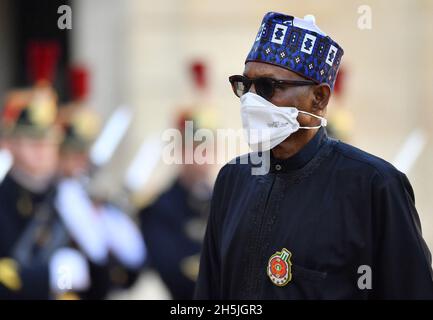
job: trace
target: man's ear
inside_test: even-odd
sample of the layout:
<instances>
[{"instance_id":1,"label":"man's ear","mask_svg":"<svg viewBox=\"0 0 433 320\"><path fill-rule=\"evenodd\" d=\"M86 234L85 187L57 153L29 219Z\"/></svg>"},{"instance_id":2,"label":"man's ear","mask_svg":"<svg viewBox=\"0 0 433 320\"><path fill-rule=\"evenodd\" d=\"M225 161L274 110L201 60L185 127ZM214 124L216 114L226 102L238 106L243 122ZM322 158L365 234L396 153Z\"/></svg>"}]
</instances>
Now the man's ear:
<instances>
[{"instance_id":1,"label":"man's ear","mask_svg":"<svg viewBox=\"0 0 433 320\"><path fill-rule=\"evenodd\" d=\"M317 110L320 111L324 110L327 106L331 95L331 90L329 85L325 83L323 83L313 87L313 110Z\"/></svg>"}]
</instances>

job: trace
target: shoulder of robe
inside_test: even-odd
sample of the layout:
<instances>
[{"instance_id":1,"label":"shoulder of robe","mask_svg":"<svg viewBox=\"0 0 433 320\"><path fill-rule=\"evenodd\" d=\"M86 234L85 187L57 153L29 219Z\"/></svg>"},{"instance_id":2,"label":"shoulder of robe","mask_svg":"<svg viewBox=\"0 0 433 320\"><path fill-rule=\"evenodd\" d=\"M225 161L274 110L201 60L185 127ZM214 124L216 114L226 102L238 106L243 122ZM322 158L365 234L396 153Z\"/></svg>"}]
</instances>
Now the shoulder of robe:
<instances>
[{"instance_id":1,"label":"shoulder of robe","mask_svg":"<svg viewBox=\"0 0 433 320\"><path fill-rule=\"evenodd\" d=\"M219 181L226 177L234 175L238 177L241 175L246 175L251 176L251 170L254 166L255 161L256 162L260 163L261 157L256 154L258 153L248 153L236 157L231 160L222 167L218 175ZM254 158L254 160L251 159Z\"/></svg>"},{"instance_id":2,"label":"shoulder of robe","mask_svg":"<svg viewBox=\"0 0 433 320\"><path fill-rule=\"evenodd\" d=\"M401 182L401 179L407 180L406 176L396 168L392 164L385 160L346 143L341 142L336 145L336 150L341 156L345 158L345 165L349 168L362 175L368 174L372 176L376 182L389 183L394 183Z\"/></svg>"},{"instance_id":3,"label":"shoulder of robe","mask_svg":"<svg viewBox=\"0 0 433 320\"><path fill-rule=\"evenodd\" d=\"M250 165L244 164L247 160L248 154L240 156L233 159L224 165L219 171L214 184L213 193L213 202L216 198L220 199L232 195L232 190L236 184L237 184L241 181L246 181L240 177L248 175L246 174L251 172Z\"/></svg>"}]
</instances>

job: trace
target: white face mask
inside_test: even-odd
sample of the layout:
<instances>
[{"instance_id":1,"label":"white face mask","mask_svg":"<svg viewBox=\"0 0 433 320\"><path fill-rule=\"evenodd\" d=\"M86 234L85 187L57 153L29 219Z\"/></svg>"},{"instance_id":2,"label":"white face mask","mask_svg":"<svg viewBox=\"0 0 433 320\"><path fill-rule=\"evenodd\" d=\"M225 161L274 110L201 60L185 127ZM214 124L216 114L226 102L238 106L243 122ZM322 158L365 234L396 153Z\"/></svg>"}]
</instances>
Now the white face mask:
<instances>
[{"instance_id":1,"label":"white face mask","mask_svg":"<svg viewBox=\"0 0 433 320\"><path fill-rule=\"evenodd\" d=\"M308 112L302 111L294 107L280 107L276 106L262 97L253 93L249 92L241 96L241 116L244 130L246 130L246 138L250 148L254 151L266 151L272 149L282 142L292 134L300 129L316 129L327 125L327 119ZM301 127L297 119L299 113L307 114L320 120L320 125L309 127Z\"/></svg>"}]
</instances>

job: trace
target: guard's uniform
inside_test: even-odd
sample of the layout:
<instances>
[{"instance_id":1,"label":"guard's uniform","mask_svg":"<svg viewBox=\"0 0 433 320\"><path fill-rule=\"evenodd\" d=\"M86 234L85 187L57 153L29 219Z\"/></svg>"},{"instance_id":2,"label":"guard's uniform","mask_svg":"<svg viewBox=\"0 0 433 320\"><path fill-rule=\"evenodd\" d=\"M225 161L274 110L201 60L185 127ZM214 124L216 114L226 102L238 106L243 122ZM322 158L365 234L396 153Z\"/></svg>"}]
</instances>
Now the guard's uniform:
<instances>
[{"instance_id":1,"label":"guard's uniform","mask_svg":"<svg viewBox=\"0 0 433 320\"><path fill-rule=\"evenodd\" d=\"M51 205L51 198L54 194L54 182L44 187L39 191L32 191L25 187L25 177L17 178L20 174L9 172L0 183L0 298L17 299L46 299L50 297L49 274L49 259L43 259L45 247L52 240L50 215L41 214L48 223L47 228L42 228L35 220L36 213L40 211L42 207L47 208ZM48 86L37 86L36 88L11 91L7 96L1 116L2 133L6 137L14 135L23 135L29 137L41 137L45 135L56 134L52 132L56 113L56 99L54 91Z\"/></svg>"},{"instance_id":2,"label":"guard's uniform","mask_svg":"<svg viewBox=\"0 0 433 320\"><path fill-rule=\"evenodd\" d=\"M55 205L57 191L54 174L57 167L57 159L59 132L55 125L57 111L56 94L50 87L42 83L31 89L12 91L7 97L2 114L1 123L5 141L15 158L11 170L0 184L0 299L36 299L63 298L66 291L70 291L66 282L62 283L62 273L67 278L64 267L79 267L80 270L74 269L73 275L69 278L74 290L79 290L86 286L87 265L80 253L69 246L70 239L63 223L58 217ZM29 170L29 163L42 159L30 158L28 154L38 148L49 148L49 153L45 153L45 165L52 166L40 169L36 180L35 173ZM33 149L27 148L31 145ZM44 143L39 145L34 143Z\"/></svg>"},{"instance_id":3,"label":"guard's uniform","mask_svg":"<svg viewBox=\"0 0 433 320\"><path fill-rule=\"evenodd\" d=\"M0 298L17 299L48 299L50 293L48 264L42 261L28 265L19 265L15 257L18 252L15 252L16 246L34 218L34 214L37 209L46 199L51 192L47 191L40 193L34 193L26 189L16 182L9 173L0 185ZM42 234L38 237L39 242L34 248L34 250L41 250L45 244L47 234Z\"/></svg>"},{"instance_id":4,"label":"guard's uniform","mask_svg":"<svg viewBox=\"0 0 433 320\"><path fill-rule=\"evenodd\" d=\"M192 299L198 270L199 256L207 220L210 197L210 190L207 196L199 198L186 188L178 180L150 206L142 210L140 215L142 230L148 248L150 265L157 270L170 292L173 299Z\"/></svg>"},{"instance_id":5,"label":"guard's uniform","mask_svg":"<svg viewBox=\"0 0 433 320\"><path fill-rule=\"evenodd\" d=\"M80 104L73 104L68 107L65 107L60 115L61 122L64 129L64 135L61 147L61 160L74 165L67 167L62 167L57 187L57 192L54 204L60 220L64 225L69 238L69 244L79 249L85 256L89 265L90 281L89 289L80 293L80 298L93 300L106 298L113 290L128 288L134 284L140 273L146 257L146 248L140 230L132 219L125 212L103 200L96 201L89 193L89 186L85 184L86 179L82 179L81 175L90 175L89 168L91 163L87 159L90 148L99 130L98 117L94 112Z\"/></svg>"}]
</instances>

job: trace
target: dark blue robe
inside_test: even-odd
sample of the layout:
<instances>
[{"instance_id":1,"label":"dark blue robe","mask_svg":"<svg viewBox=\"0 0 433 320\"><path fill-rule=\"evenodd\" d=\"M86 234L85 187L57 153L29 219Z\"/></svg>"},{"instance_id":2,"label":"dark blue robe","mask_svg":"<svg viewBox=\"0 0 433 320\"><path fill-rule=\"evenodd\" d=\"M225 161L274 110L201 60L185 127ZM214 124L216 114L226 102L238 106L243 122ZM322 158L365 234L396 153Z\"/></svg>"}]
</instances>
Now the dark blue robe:
<instances>
[{"instance_id":1,"label":"dark blue robe","mask_svg":"<svg viewBox=\"0 0 433 320\"><path fill-rule=\"evenodd\" d=\"M407 177L387 162L347 144L329 138L322 127L307 145L292 157L286 160L277 160L271 156L269 173L262 175L251 175L253 164L238 164L228 164L222 168L216 181L195 295L199 299L433 299L433 285L430 253L422 237L419 218L415 207L414 194ZM271 256L285 248L291 253L289 271L292 279L283 286L276 286L268 274L268 266ZM371 282L364 281L367 274Z\"/></svg>"}]
</instances>

